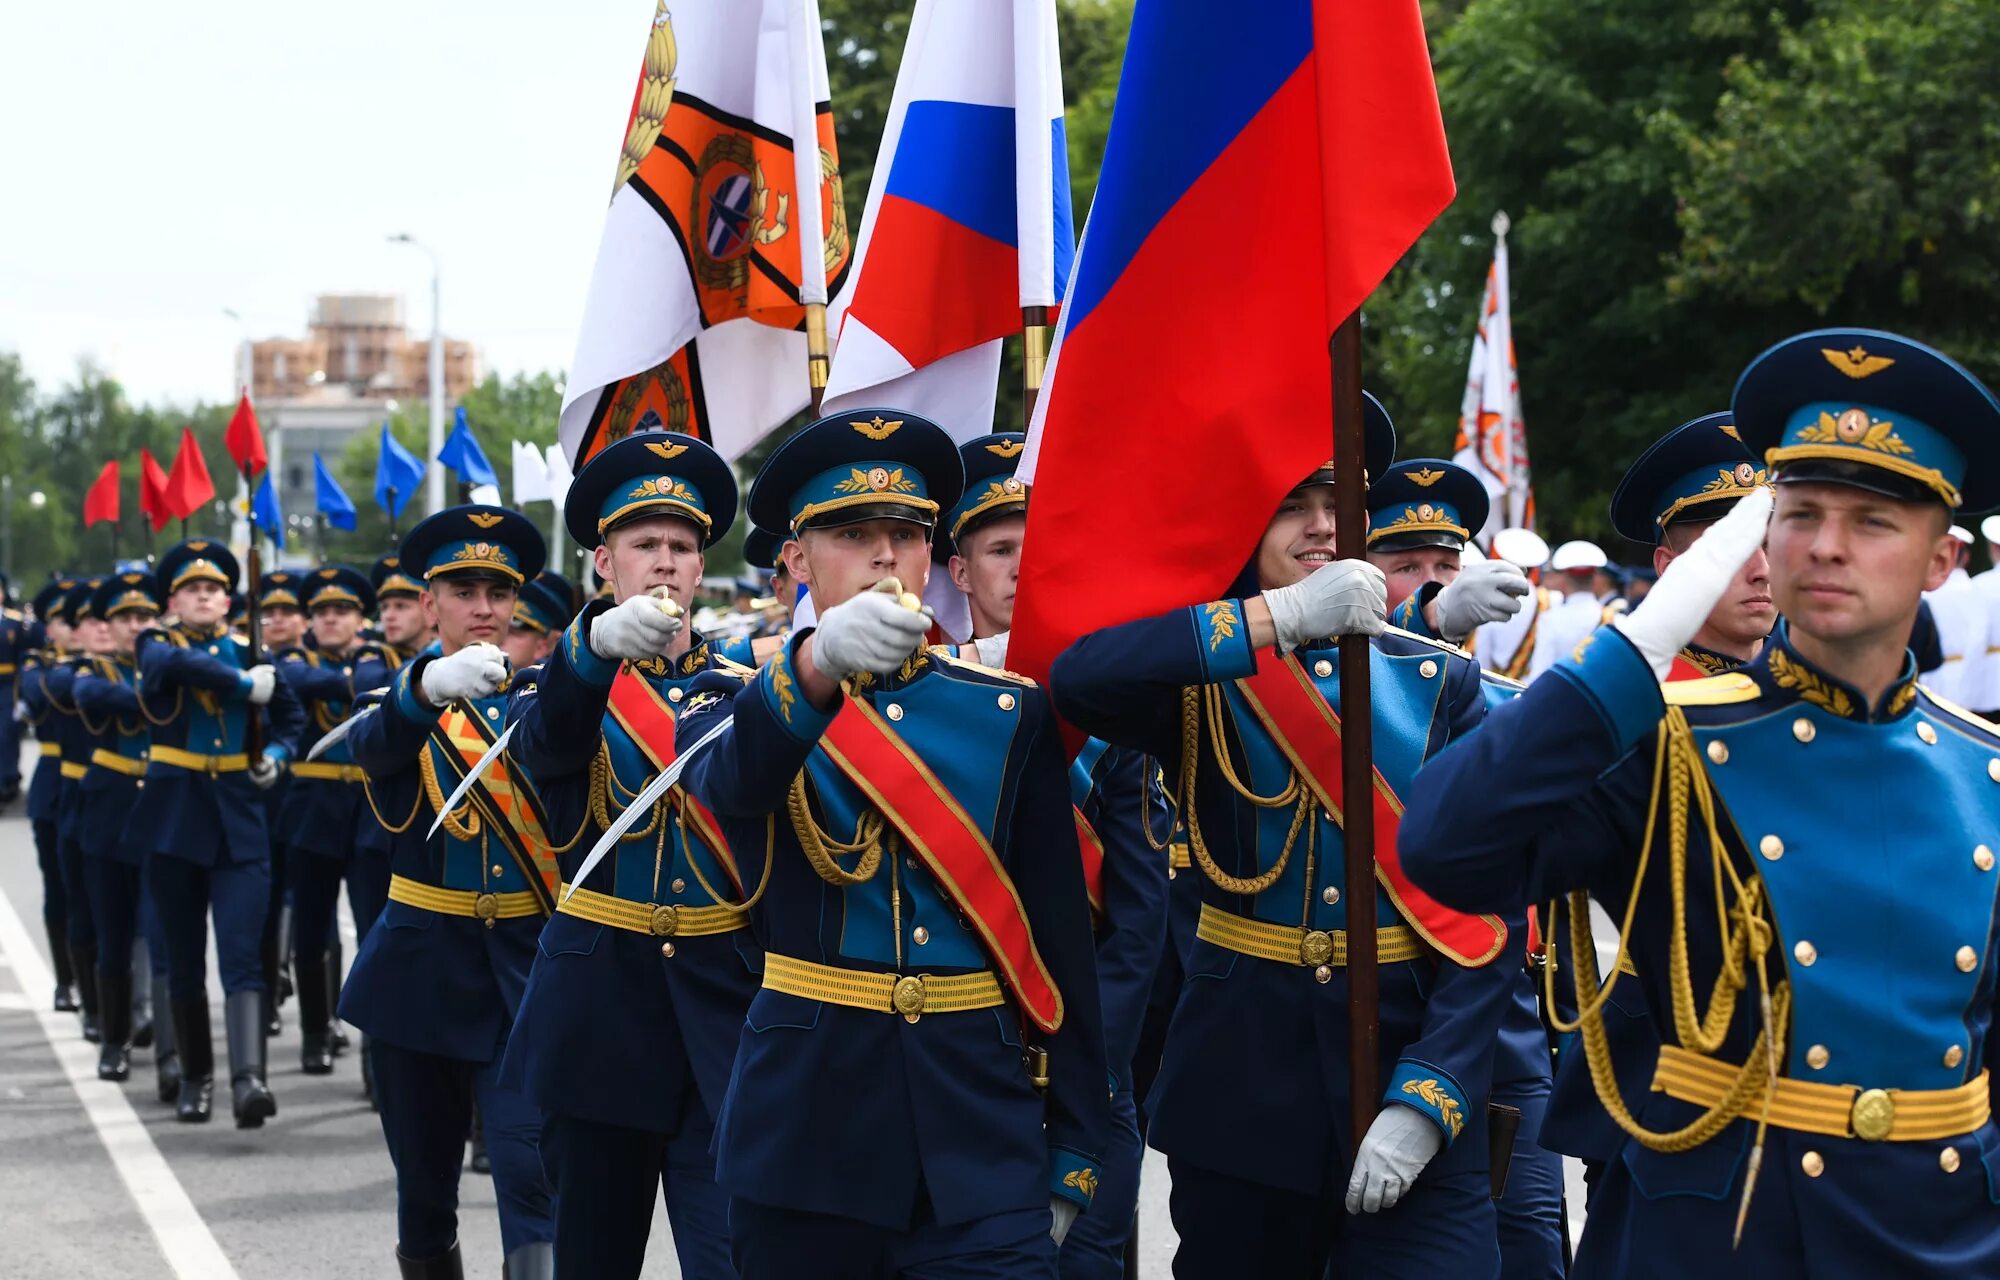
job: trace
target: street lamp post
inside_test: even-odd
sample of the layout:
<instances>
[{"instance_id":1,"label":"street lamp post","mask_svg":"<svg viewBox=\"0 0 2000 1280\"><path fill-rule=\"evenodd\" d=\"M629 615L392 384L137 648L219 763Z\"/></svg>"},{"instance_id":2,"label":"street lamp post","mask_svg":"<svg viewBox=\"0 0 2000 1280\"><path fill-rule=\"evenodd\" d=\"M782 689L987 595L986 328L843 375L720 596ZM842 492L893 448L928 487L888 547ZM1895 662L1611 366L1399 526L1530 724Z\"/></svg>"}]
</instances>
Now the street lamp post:
<instances>
[{"instance_id":1,"label":"street lamp post","mask_svg":"<svg viewBox=\"0 0 2000 1280\"><path fill-rule=\"evenodd\" d=\"M425 253L431 259L433 319L429 351L429 458L427 466L426 493L428 508L433 513L444 508L445 502L444 469L437 459L444 445L443 413L444 390L442 332L441 327L441 276L437 253L405 232L388 236L389 242L408 245Z\"/></svg>"}]
</instances>

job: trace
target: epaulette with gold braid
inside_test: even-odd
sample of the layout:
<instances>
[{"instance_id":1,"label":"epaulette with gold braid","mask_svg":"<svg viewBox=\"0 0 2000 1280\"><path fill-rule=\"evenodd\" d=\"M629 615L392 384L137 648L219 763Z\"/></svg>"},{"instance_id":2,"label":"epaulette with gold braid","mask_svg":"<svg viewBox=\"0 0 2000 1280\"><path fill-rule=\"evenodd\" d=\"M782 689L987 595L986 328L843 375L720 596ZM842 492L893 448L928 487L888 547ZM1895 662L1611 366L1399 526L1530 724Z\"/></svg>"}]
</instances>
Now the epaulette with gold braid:
<instances>
[{"instance_id":1,"label":"epaulette with gold braid","mask_svg":"<svg viewBox=\"0 0 2000 1280\"><path fill-rule=\"evenodd\" d=\"M1664 700L1668 706L1703 706L1724 705L1751 701L1759 697L1759 690L1754 680L1739 671L1703 678L1668 682L1661 686Z\"/></svg>"},{"instance_id":2,"label":"epaulette with gold braid","mask_svg":"<svg viewBox=\"0 0 2000 1280\"><path fill-rule=\"evenodd\" d=\"M1007 680L1029 688L1037 687L1035 680L1019 673L1004 669L991 667L959 657L943 646L933 646L929 651L933 657L952 666Z\"/></svg>"}]
</instances>

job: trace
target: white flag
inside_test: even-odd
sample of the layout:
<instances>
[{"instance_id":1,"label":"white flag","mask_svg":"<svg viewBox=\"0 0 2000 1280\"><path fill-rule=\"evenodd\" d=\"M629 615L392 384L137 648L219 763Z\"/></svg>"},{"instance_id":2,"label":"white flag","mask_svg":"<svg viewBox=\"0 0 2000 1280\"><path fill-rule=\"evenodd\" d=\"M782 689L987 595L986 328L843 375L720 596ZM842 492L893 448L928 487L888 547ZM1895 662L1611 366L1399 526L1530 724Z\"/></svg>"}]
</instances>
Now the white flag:
<instances>
[{"instance_id":1,"label":"white flag","mask_svg":"<svg viewBox=\"0 0 2000 1280\"><path fill-rule=\"evenodd\" d=\"M532 443L515 440L511 442L514 501L517 507L532 501L550 500L552 495L548 470L541 448Z\"/></svg>"},{"instance_id":2,"label":"white flag","mask_svg":"<svg viewBox=\"0 0 2000 1280\"><path fill-rule=\"evenodd\" d=\"M560 444L550 444L545 450L545 467L550 499L559 511L564 507L573 476L566 456Z\"/></svg>"},{"instance_id":3,"label":"white flag","mask_svg":"<svg viewBox=\"0 0 2000 1280\"><path fill-rule=\"evenodd\" d=\"M1505 214L1494 218L1495 250L1479 312L1480 321L1473 346L1454 460L1480 478L1492 499L1487 524L1474 534L1486 542L1501 527L1533 527L1533 504L1524 420L1522 416L1512 334Z\"/></svg>"}]
</instances>

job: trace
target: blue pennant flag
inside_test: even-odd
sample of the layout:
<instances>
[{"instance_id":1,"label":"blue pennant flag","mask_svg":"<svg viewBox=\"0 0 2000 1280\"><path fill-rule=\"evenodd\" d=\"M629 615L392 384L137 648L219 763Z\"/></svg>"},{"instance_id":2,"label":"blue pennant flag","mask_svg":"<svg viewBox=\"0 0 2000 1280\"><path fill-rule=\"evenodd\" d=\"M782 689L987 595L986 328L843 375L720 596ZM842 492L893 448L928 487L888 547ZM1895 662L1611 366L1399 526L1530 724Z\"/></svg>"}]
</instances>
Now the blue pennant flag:
<instances>
[{"instance_id":1,"label":"blue pennant flag","mask_svg":"<svg viewBox=\"0 0 2000 1280\"><path fill-rule=\"evenodd\" d=\"M462 483L471 486L490 485L498 487L497 474L481 449L468 424L465 412L462 406L456 410L456 424L437 457L437 461L457 472Z\"/></svg>"},{"instance_id":2,"label":"blue pennant flag","mask_svg":"<svg viewBox=\"0 0 2000 1280\"><path fill-rule=\"evenodd\" d=\"M251 524L271 538L280 551L285 547L284 521L273 479L273 470L266 469L251 506Z\"/></svg>"},{"instance_id":3,"label":"blue pennant flag","mask_svg":"<svg viewBox=\"0 0 2000 1280\"><path fill-rule=\"evenodd\" d=\"M316 509L332 526L352 532L356 526L356 510L352 502L324 462L320 454L314 451Z\"/></svg>"},{"instance_id":4,"label":"blue pennant flag","mask_svg":"<svg viewBox=\"0 0 2000 1280\"><path fill-rule=\"evenodd\" d=\"M424 478L424 464L395 438L386 421L381 430L381 439L374 491L377 504L387 513L392 521L399 518L405 507L421 486Z\"/></svg>"}]
</instances>

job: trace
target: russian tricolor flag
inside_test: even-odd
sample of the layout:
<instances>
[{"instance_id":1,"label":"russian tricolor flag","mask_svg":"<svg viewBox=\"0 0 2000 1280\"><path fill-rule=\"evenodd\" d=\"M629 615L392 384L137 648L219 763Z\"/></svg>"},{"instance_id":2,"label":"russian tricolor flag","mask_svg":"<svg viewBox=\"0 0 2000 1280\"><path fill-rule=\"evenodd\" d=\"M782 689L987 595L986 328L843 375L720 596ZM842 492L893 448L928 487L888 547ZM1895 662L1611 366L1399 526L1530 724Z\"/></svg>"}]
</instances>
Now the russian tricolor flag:
<instances>
[{"instance_id":1,"label":"russian tricolor flag","mask_svg":"<svg viewBox=\"0 0 2000 1280\"><path fill-rule=\"evenodd\" d=\"M1453 197L1454 188L1418 0L1265 0L1221 10L1210 0L1138 0L1100 179L1020 474L1034 485L1008 664L1038 677L1072 638L1089 631L1219 596L1243 567L1282 496L1332 453L1330 337Z\"/></svg>"},{"instance_id":2,"label":"russian tricolor flag","mask_svg":"<svg viewBox=\"0 0 2000 1280\"><path fill-rule=\"evenodd\" d=\"M1054 0L917 0L878 159L825 398L828 412L878 403L923 413L962 441L992 431L1001 339L1022 329L1022 308L1058 305L1068 284L1073 238Z\"/></svg>"}]
</instances>

